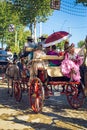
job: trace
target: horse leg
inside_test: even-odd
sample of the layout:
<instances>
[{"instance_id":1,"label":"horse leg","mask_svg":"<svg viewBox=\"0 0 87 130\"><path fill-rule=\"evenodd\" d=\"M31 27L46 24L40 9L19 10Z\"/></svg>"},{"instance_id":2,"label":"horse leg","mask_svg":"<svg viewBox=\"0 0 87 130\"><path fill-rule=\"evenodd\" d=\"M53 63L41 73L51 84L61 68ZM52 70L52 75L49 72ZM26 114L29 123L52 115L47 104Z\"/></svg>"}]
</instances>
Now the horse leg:
<instances>
[{"instance_id":1,"label":"horse leg","mask_svg":"<svg viewBox=\"0 0 87 130\"><path fill-rule=\"evenodd\" d=\"M8 89L7 93L9 94L9 78L7 78L7 83Z\"/></svg>"},{"instance_id":2,"label":"horse leg","mask_svg":"<svg viewBox=\"0 0 87 130\"><path fill-rule=\"evenodd\" d=\"M13 79L9 78L8 79L8 94L11 96L13 96Z\"/></svg>"}]
</instances>

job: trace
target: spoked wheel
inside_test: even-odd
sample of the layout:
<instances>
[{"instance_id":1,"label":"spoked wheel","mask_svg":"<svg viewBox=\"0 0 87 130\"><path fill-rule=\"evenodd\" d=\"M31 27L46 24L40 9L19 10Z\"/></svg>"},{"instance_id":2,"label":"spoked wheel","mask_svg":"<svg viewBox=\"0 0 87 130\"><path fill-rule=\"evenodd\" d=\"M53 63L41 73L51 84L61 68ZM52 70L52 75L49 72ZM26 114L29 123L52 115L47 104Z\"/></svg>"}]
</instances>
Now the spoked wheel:
<instances>
[{"instance_id":1,"label":"spoked wheel","mask_svg":"<svg viewBox=\"0 0 87 130\"><path fill-rule=\"evenodd\" d=\"M14 82L13 86L14 88L14 96L17 102L18 101L19 102L20 101L22 97L22 93L21 84L18 82Z\"/></svg>"},{"instance_id":2,"label":"spoked wheel","mask_svg":"<svg viewBox=\"0 0 87 130\"><path fill-rule=\"evenodd\" d=\"M75 85L68 85L66 89L67 93L66 96L67 94L67 99L72 108L77 109L81 107L84 103L85 97L84 92L82 86L82 84L77 85L73 84Z\"/></svg>"},{"instance_id":3,"label":"spoked wheel","mask_svg":"<svg viewBox=\"0 0 87 130\"><path fill-rule=\"evenodd\" d=\"M33 110L33 111L37 113L41 111L43 106L44 94L44 90L41 82L39 78L34 78L34 79L30 81L30 88L29 92L30 100L31 107Z\"/></svg>"},{"instance_id":4,"label":"spoked wheel","mask_svg":"<svg viewBox=\"0 0 87 130\"><path fill-rule=\"evenodd\" d=\"M8 88L8 93L12 98L13 94L13 80L12 79L8 79L8 84L7 82Z\"/></svg>"}]
</instances>

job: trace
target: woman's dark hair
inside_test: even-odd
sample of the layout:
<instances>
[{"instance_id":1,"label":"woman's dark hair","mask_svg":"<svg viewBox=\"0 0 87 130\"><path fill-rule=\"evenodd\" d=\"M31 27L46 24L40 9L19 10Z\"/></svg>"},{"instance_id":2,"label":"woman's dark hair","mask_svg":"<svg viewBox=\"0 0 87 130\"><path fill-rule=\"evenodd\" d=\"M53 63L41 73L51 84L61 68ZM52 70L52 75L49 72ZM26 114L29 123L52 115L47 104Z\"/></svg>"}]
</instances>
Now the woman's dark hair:
<instances>
[{"instance_id":1,"label":"woman's dark hair","mask_svg":"<svg viewBox=\"0 0 87 130\"><path fill-rule=\"evenodd\" d=\"M69 42L67 41L65 41L64 46L64 51L66 51L69 46Z\"/></svg>"},{"instance_id":2,"label":"woman's dark hair","mask_svg":"<svg viewBox=\"0 0 87 130\"><path fill-rule=\"evenodd\" d=\"M56 48L55 44L54 46L53 44L52 49L55 50Z\"/></svg>"}]
</instances>

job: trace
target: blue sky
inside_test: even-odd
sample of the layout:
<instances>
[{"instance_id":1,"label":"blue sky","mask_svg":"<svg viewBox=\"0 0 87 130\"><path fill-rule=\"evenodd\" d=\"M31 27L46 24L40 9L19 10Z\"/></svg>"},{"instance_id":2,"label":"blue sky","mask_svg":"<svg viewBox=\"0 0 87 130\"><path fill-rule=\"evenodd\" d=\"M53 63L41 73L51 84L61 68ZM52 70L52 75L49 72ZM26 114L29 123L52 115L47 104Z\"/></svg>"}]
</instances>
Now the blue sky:
<instances>
[{"instance_id":1,"label":"blue sky","mask_svg":"<svg viewBox=\"0 0 87 130\"><path fill-rule=\"evenodd\" d=\"M53 15L49 17L47 21L46 22L41 24L41 34L44 35L42 34L47 34L49 35L53 33L53 32L60 31L66 31L72 34L71 38L69 38L70 43L74 43L76 46L77 48L77 43L82 40L84 41L85 38L87 34L87 7L85 7L81 4L77 4L77 5L73 2L77 0L61 0L61 3L60 10L54 10ZM40 24L37 24L37 37L41 36L40 35Z\"/></svg>"},{"instance_id":2,"label":"blue sky","mask_svg":"<svg viewBox=\"0 0 87 130\"><path fill-rule=\"evenodd\" d=\"M49 35L53 33L53 32L60 31L60 30L70 32L72 35L73 36L69 39L70 43L74 43L77 47L77 43L82 40L84 40L87 34L87 15L85 16L74 15L67 13L57 10L55 10L52 16L50 16L46 23L43 23L41 24L42 28L41 30L42 34L47 34ZM39 26L37 26L37 31L38 29L37 36L39 36ZM87 10L87 7L85 7L86 8Z\"/></svg>"}]
</instances>

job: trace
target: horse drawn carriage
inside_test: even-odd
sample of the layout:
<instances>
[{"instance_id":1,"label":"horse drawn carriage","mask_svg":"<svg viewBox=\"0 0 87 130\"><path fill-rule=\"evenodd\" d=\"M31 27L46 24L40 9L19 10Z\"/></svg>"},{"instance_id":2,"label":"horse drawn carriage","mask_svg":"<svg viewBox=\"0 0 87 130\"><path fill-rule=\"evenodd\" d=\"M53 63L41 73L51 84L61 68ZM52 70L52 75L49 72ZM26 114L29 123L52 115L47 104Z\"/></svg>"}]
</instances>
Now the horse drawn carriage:
<instances>
[{"instance_id":1,"label":"horse drawn carriage","mask_svg":"<svg viewBox=\"0 0 87 130\"><path fill-rule=\"evenodd\" d=\"M42 110L44 99L51 95L49 94L52 93L53 93L55 89L56 91L66 95L68 103L70 104L72 108L76 109L82 106L84 102L85 98L84 92L83 90L83 86L82 82L80 82L70 81L70 79L62 75L61 71L60 70L60 66L56 67L54 67L44 66L42 62L44 61L44 62L51 59L57 59L60 57L54 56L43 56L40 58L36 59L32 59L30 67L31 68L33 68L29 70L32 71L32 72L28 78L26 75L26 69L23 71L24 73L21 78L13 79L12 80L11 88L8 89L11 96L13 94L16 100L16 101L20 101L22 97L22 93L26 90L28 93L29 98L29 102L33 111L38 112L39 112ZM40 62L42 63L42 67L39 67L37 71L37 75L35 74L34 67L33 67L36 62ZM64 89L64 93L62 93L62 89ZM16 74L16 71L15 72Z\"/></svg>"},{"instance_id":2,"label":"horse drawn carriage","mask_svg":"<svg viewBox=\"0 0 87 130\"><path fill-rule=\"evenodd\" d=\"M60 66L55 67L53 66L49 66L46 64L42 64L48 61L53 59L58 60L59 60L64 57L59 56L61 57L55 56L50 56L44 55L37 58L33 58L28 64L27 69L25 69L23 70L24 74L19 79L17 78L12 80L11 88L9 90L8 88L10 95L14 94L16 101L20 101L22 97L22 94L26 89L29 97L29 102L33 111L37 113L41 111L42 110L45 99L51 95L49 94L53 94L54 90L61 93L66 95L68 103L69 103L72 108L77 109L81 107L84 103L85 99L84 88L85 84L82 81L82 79L80 82L76 81L72 81L70 76L70 78L69 78L63 75L61 72ZM38 62L42 63L40 64L42 65L37 67L37 72L35 72L35 68ZM29 76L28 78L26 73L28 69L30 73L30 78ZM62 91L64 88L64 92L62 93ZM17 72L19 73L19 69ZM8 87L9 89L9 84Z\"/></svg>"},{"instance_id":3,"label":"horse drawn carriage","mask_svg":"<svg viewBox=\"0 0 87 130\"><path fill-rule=\"evenodd\" d=\"M32 109L37 112L41 110L43 105L43 102L46 97L46 96L50 96L50 92L52 95L55 89L56 91L61 93L62 94L65 94L67 96L67 100L69 104L70 104L72 108L76 109L82 106L84 102L85 98L84 92L83 89L84 89L83 87L83 83L81 82L71 81L70 78L65 77L61 72L60 66L56 67L45 66L41 68L38 68L38 74L36 78L35 74L30 82L29 92L31 105ZM39 59L33 59L32 64L33 64L38 61L39 61L39 60L43 62L43 60L54 59L58 59L58 57L54 56L46 56ZM63 88L64 89L63 93L62 92Z\"/></svg>"}]
</instances>

